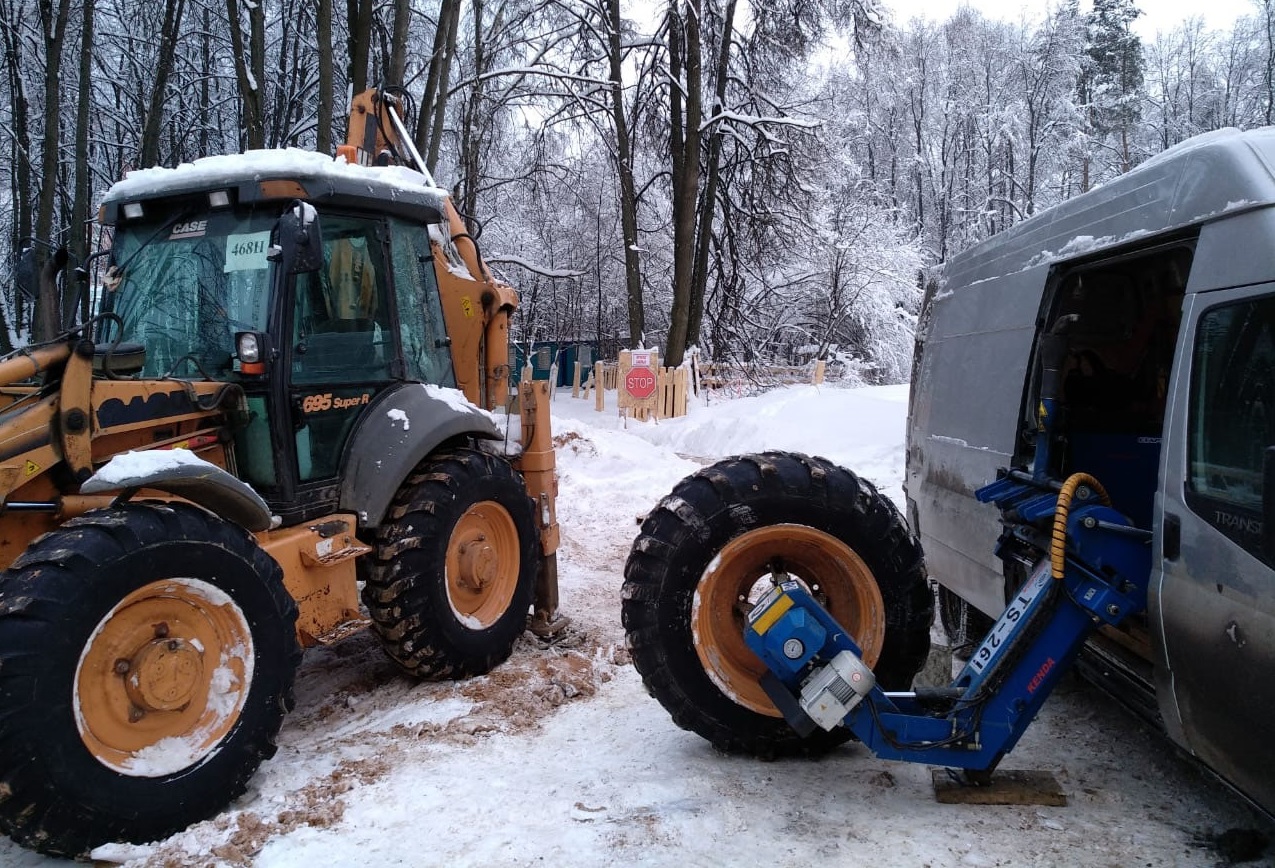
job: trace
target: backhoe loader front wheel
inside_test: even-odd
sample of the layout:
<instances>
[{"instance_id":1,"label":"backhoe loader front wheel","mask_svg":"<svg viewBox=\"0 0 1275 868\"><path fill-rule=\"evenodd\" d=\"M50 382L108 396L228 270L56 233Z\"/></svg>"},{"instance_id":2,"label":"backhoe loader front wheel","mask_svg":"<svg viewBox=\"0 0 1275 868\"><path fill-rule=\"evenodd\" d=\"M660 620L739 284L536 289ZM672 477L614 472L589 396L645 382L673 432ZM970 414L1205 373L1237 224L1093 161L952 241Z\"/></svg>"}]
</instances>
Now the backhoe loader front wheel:
<instances>
[{"instance_id":1,"label":"backhoe loader front wheel","mask_svg":"<svg viewBox=\"0 0 1275 868\"><path fill-rule=\"evenodd\" d=\"M485 673L508 657L515 641L525 628L539 564L539 539L534 506L521 477L505 459L474 449L457 448L428 457L399 489L377 538L375 559L366 570L363 598L388 655L413 676L436 678L462 678Z\"/></svg>"},{"instance_id":2,"label":"backhoe loader front wheel","mask_svg":"<svg viewBox=\"0 0 1275 868\"><path fill-rule=\"evenodd\" d=\"M626 564L622 611L627 642L647 690L669 711L677 725L700 734L720 750L770 756L823 753L850 738L849 729L819 730L804 740L790 728L759 685L765 667L744 642L745 617L752 606L776 581L800 580L856 640L883 689L906 690L927 657L933 608L921 551L895 507L868 482L823 459L788 453L766 453L727 459L684 479L646 518Z\"/></svg>"},{"instance_id":3,"label":"backhoe loader front wheel","mask_svg":"<svg viewBox=\"0 0 1275 868\"><path fill-rule=\"evenodd\" d=\"M281 569L245 530L186 504L140 504L91 511L40 538L0 576L0 828L20 843L47 853L76 856L105 841L158 839L217 812L241 792L260 763L275 753L275 738L288 708L300 653L295 634L296 605L283 587Z\"/></svg>"}]
</instances>

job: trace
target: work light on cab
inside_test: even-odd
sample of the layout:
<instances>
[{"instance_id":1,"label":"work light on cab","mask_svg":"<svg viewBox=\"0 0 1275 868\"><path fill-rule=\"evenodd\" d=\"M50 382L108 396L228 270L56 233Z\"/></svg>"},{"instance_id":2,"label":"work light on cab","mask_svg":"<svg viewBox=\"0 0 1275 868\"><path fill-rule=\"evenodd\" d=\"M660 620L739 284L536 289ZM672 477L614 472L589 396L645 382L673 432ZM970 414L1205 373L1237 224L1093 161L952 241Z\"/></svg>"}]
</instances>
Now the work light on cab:
<instances>
[{"instance_id":1,"label":"work light on cab","mask_svg":"<svg viewBox=\"0 0 1275 868\"><path fill-rule=\"evenodd\" d=\"M240 362L240 373L246 375L265 375L266 367L262 351L263 338L258 332L248 331L236 333L236 343L237 355Z\"/></svg>"}]
</instances>

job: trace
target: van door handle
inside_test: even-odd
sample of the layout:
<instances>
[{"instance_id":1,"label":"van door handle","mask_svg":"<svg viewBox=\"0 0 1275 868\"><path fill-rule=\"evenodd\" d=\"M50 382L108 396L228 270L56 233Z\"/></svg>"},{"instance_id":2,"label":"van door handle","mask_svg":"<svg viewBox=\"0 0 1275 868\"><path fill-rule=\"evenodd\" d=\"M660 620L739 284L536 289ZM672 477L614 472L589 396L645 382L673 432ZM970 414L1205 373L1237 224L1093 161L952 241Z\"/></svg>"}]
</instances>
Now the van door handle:
<instances>
[{"instance_id":1,"label":"van door handle","mask_svg":"<svg viewBox=\"0 0 1275 868\"><path fill-rule=\"evenodd\" d=\"M1177 560L1180 555L1181 543L1181 520L1176 514L1165 512L1163 523L1162 555L1164 560Z\"/></svg>"}]
</instances>

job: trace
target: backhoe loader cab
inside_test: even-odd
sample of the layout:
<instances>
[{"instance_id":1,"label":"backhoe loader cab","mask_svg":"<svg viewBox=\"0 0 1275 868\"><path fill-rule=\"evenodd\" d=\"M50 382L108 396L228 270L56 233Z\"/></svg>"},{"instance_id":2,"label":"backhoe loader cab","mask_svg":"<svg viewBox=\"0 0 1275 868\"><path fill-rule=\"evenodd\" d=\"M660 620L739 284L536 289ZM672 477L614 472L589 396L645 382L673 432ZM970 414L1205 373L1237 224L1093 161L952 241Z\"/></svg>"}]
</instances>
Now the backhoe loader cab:
<instances>
[{"instance_id":1,"label":"backhoe loader cab","mask_svg":"<svg viewBox=\"0 0 1275 868\"><path fill-rule=\"evenodd\" d=\"M400 390L439 404L433 413L404 420L421 428L449 423L458 413L418 384L456 389L457 371L431 252L431 233L443 237L445 193L428 185L397 182L387 169L348 166L321 155L283 152L206 159L191 167L192 181L186 183L182 170L135 173L108 193L103 213L116 232L101 310L116 317L100 322L99 345L115 339L145 347L143 378L175 377L233 383L243 391L248 423L232 431L237 475L252 486L287 525L333 511L341 501L343 452L373 448L387 474L386 454L404 431L392 414ZM347 503L367 526L377 527L388 501L372 496L373 480L348 480ZM475 434L496 436L491 420L476 410L459 416ZM481 292L476 286L460 325L481 329ZM209 190L207 178L216 177L222 186ZM354 436L385 442L350 443ZM475 405L484 396L472 388Z\"/></svg>"},{"instance_id":2,"label":"backhoe loader cab","mask_svg":"<svg viewBox=\"0 0 1275 868\"><path fill-rule=\"evenodd\" d=\"M355 98L349 142L337 158L291 150L205 158L185 167L134 172L108 191L99 216L112 240L92 322L0 362L0 668L0 828L26 846L73 856L102 841L157 839L223 808L274 749L302 647L333 641L370 622L390 656L409 673L432 678L482 674L506 658L528 624L543 635L565 626L557 612L554 460L544 384L523 385L518 442L508 443L508 322L517 294L490 274L445 192L414 165L359 165L369 153L414 156L391 97L372 91Z\"/></svg>"}]
</instances>

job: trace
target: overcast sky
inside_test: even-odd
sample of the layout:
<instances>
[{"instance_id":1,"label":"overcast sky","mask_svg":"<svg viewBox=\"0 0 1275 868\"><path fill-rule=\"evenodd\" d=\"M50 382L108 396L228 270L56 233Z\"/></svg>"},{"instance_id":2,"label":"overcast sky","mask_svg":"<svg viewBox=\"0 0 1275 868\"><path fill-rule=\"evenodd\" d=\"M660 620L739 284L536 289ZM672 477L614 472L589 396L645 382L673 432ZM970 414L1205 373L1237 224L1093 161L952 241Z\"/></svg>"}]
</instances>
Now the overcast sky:
<instances>
[{"instance_id":1,"label":"overcast sky","mask_svg":"<svg viewBox=\"0 0 1275 868\"><path fill-rule=\"evenodd\" d=\"M1256 0L1141 0L1137 4L1144 14L1135 23L1135 31L1145 39L1153 37L1158 30L1168 31L1188 16L1202 16L1209 27L1219 29L1228 28L1240 15L1253 14ZM1054 4L1039 0L942 0L884 0L885 4L893 9L900 24L915 16L945 21L960 5L972 5L989 18L1017 20L1025 11L1030 18L1038 18ZM1082 9L1090 6L1088 0L1082 0Z\"/></svg>"}]
</instances>

